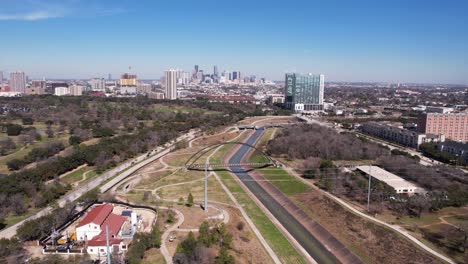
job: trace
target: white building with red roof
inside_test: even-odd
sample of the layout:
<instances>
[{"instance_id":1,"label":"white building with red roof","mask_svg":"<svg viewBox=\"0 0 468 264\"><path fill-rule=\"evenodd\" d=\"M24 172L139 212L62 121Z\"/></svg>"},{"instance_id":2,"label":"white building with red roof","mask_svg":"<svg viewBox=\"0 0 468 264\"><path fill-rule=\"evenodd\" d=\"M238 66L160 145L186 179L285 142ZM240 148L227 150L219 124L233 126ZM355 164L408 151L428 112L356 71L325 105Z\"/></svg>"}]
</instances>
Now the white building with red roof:
<instances>
[{"instance_id":1,"label":"white building with red roof","mask_svg":"<svg viewBox=\"0 0 468 264\"><path fill-rule=\"evenodd\" d=\"M128 249L121 238L121 231L123 224L128 221L127 217L111 213L113 210L113 206L109 204L103 204L97 206L90 210L80 223L76 226L76 235L77 239L87 241L87 252L90 254L102 254L107 252L106 245L106 226L108 230L109 243L111 253L115 250L119 251Z\"/></svg>"}]
</instances>

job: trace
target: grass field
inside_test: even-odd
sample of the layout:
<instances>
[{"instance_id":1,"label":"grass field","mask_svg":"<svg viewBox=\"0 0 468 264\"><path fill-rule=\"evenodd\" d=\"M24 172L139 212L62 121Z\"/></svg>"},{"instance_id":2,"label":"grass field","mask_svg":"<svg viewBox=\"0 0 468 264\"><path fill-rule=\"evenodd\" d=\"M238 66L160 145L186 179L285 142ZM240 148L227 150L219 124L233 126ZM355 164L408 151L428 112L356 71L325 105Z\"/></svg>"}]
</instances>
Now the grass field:
<instances>
[{"instance_id":1,"label":"grass field","mask_svg":"<svg viewBox=\"0 0 468 264\"><path fill-rule=\"evenodd\" d=\"M98 175L97 174L92 168L87 167L83 167L71 173L70 173L61 179L65 184L72 184L82 180L83 178L83 174L87 173L85 181L88 181Z\"/></svg>"},{"instance_id":2,"label":"grass field","mask_svg":"<svg viewBox=\"0 0 468 264\"><path fill-rule=\"evenodd\" d=\"M6 224L5 228L9 227L23 220L32 215L36 214L36 213L42 209L38 208L29 208L26 213L25 213L21 215L17 215L13 213L11 213L5 217L4 223Z\"/></svg>"},{"instance_id":3,"label":"grass field","mask_svg":"<svg viewBox=\"0 0 468 264\"><path fill-rule=\"evenodd\" d=\"M158 194L161 198L170 199L177 199L181 197L185 199L190 192L196 201L202 201L204 198L204 182L203 177L200 180L179 185L170 186L164 187L158 190ZM226 203L233 205L232 201L229 198L214 177L208 177L208 199L214 201Z\"/></svg>"},{"instance_id":4,"label":"grass field","mask_svg":"<svg viewBox=\"0 0 468 264\"><path fill-rule=\"evenodd\" d=\"M270 168L265 168L257 170L259 172L267 179L276 187L282 192L288 196L292 196L306 191L310 189L311 187L294 177L288 174L287 172L280 168L268 167Z\"/></svg>"},{"instance_id":5,"label":"grass field","mask_svg":"<svg viewBox=\"0 0 468 264\"><path fill-rule=\"evenodd\" d=\"M149 249L151 250L146 251L143 259L141 263L144 264L164 264L166 263L164 258L159 249L155 248Z\"/></svg>"},{"instance_id":6,"label":"grass field","mask_svg":"<svg viewBox=\"0 0 468 264\"><path fill-rule=\"evenodd\" d=\"M60 140L64 142L66 146L68 144L68 136L66 135L62 135L58 137L50 138L45 137L47 136L42 135L42 137L40 141L36 141L29 145L25 146L18 146L14 151L7 155L0 157L0 174L7 174L11 173L11 172L6 165L8 161L15 159L20 159L25 157L31 150L44 144L45 142L53 140ZM14 138L16 137L12 137L10 138Z\"/></svg>"}]
</instances>

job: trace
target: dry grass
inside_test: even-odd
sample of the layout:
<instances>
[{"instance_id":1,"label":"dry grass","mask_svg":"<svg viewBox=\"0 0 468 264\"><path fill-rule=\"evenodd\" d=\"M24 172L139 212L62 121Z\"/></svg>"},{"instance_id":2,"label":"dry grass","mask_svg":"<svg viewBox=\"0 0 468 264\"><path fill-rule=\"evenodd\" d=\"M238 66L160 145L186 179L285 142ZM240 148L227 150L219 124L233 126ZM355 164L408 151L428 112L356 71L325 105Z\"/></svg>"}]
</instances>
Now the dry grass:
<instances>
[{"instance_id":1,"label":"dry grass","mask_svg":"<svg viewBox=\"0 0 468 264\"><path fill-rule=\"evenodd\" d=\"M385 228L365 220L347 211L333 201L324 196L315 189L312 189L307 192L292 197L296 202L305 212L311 216L341 242L366 263L408 263L408 259L415 263L442 263L440 260L419 248L401 236L394 232Z\"/></svg>"}]
</instances>

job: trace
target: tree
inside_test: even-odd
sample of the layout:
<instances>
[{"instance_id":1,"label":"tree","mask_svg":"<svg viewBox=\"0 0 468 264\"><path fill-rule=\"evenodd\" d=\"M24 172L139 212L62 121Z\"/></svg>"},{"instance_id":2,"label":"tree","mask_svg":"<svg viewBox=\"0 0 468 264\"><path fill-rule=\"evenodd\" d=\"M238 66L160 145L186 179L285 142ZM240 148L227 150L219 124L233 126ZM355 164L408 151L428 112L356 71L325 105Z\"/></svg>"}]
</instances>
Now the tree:
<instances>
[{"instance_id":1,"label":"tree","mask_svg":"<svg viewBox=\"0 0 468 264\"><path fill-rule=\"evenodd\" d=\"M186 239L181 242L177 247L176 252L185 254L187 256L192 256L194 252L197 245L197 240L196 240L194 235L193 232L189 232L189 233Z\"/></svg>"},{"instance_id":2,"label":"tree","mask_svg":"<svg viewBox=\"0 0 468 264\"><path fill-rule=\"evenodd\" d=\"M8 138L0 140L0 155L4 155L9 151L16 148L16 145L10 137L8 137Z\"/></svg>"},{"instance_id":3,"label":"tree","mask_svg":"<svg viewBox=\"0 0 468 264\"><path fill-rule=\"evenodd\" d=\"M170 211L168 213L166 222L169 223L173 223L175 220L173 213Z\"/></svg>"},{"instance_id":4,"label":"tree","mask_svg":"<svg viewBox=\"0 0 468 264\"><path fill-rule=\"evenodd\" d=\"M23 129L24 128L20 125L14 124L10 124L8 125L7 126L7 131L6 131L8 136L18 136L21 132Z\"/></svg>"},{"instance_id":5,"label":"tree","mask_svg":"<svg viewBox=\"0 0 468 264\"><path fill-rule=\"evenodd\" d=\"M26 212L27 210L27 206L24 200L24 196L21 194L16 194L9 198L9 203L14 212L18 215L20 215Z\"/></svg>"},{"instance_id":6,"label":"tree","mask_svg":"<svg viewBox=\"0 0 468 264\"><path fill-rule=\"evenodd\" d=\"M223 247L220 249L220 253L218 257L216 257L215 264L235 264L234 257L230 255L225 247Z\"/></svg>"},{"instance_id":7,"label":"tree","mask_svg":"<svg viewBox=\"0 0 468 264\"><path fill-rule=\"evenodd\" d=\"M50 127L48 128L47 128L45 132L48 138L53 138L54 136L54 132Z\"/></svg>"},{"instance_id":8,"label":"tree","mask_svg":"<svg viewBox=\"0 0 468 264\"><path fill-rule=\"evenodd\" d=\"M468 224L465 220L465 222L461 222L458 226L458 230L462 233L462 238L460 241L460 246L461 252L465 252L468 246Z\"/></svg>"},{"instance_id":9,"label":"tree","mask_svg":"<svg viewBox=\"0 0 468 264\"><path fill-rule=\"evenodd\" d=\"M69 140L69 144L72 145L79 145L82 141L83 140L79 137L75 135L71 135L73 136L70 136Z\"/></svg>"},{"instance_id":10,"label":"tree","mask_svg":"<svg viewBox=\"0 0 468 264\"><path fill-rule=\"evenodd\" d=\"M245 222L239 221L236 226L236 228L240 231L242 231L243 230L245 225L244 223Z\"/></svg>"},{"instance_id":11,"label":"tree","mask_svg":"<svg viewBox=\"0 0 468 264\"><path fill-rule=\"evenodd\" d=\"M199 228L199 234L198 241L204 245L204 246L209 247L212 245L213 241L212 237L210 234L210 226L208 222L207 221L203 221Z\"/></svg>"},{"instance_id":12,"label":"tree","mask_svg":"<svg viewBox=\"0 0 468 264\"><path fill-rule=\"evenodd\" d=\"M34 121L31 117L23 117L22 120L23 125L33 125Z\"/></svg>"},{"instance_id":13,"label":"tree","mask_svg":"<svg viewBox=\"0 0 468 264\"><path fill-rule=\"evenodd\" d=\"M9 239L3 238L1 239L0 240L0 259L5 259L9 256L20 253L24 250L22 246L22 243L16 238Z\"/></svg>"},{"instance_id":14,"label":"tree","mask_svg":"<svg viewBox=\"0 0 468 264\"><path fill-rule=\"evenodd\" d=\"M187 201L186 206L191 207L192 207L194 203L194 199L191 193L190 192L187 198Z\"/></svg>"},{"instance_id":15,"label":"tree","mask_svg":"<svg viewBox=\"0 0 468 264\"><path fill-rule=\"evenodd\" d=\"M97 138L104 137L110 137L114 135L115 133L111 128L103 127L96 127L98 128L94 128L92 134L93 132L93 136Z\"/></svg>"},{"instance_id":16,"label":"tree","mask_svg":"<svg viewBox=\"0 0 468 264\"><path fill-rule=\"evenodd\" d=\"M184 198L183 197L179 197L178 201L178 205L183 205L184 202Z\"/></svg>"},{"instance_id":17,"label":"tree","mask_svg":"<svg viewBox=\"0 0 468 264\"><path fill-rule=\"evenodd\" d=\"M430 208L431 206L431 201L428 199L423 195L414 195L408 199L408 205L410 209L412 209L416 210L418 218L420 218L423 211L424 211Z\"/></svg>"}]
</instances>

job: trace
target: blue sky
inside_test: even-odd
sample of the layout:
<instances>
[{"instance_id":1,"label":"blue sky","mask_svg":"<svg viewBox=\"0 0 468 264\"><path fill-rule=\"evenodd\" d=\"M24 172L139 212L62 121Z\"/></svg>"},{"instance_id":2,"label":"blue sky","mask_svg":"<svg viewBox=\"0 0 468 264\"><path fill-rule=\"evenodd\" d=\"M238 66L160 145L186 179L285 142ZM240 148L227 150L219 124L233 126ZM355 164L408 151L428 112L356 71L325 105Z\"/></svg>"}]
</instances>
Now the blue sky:
<instances>
[{"instance_id":1,"label":"blue sky","mask_svg":"<svg viewBox=\"0 0 468 264\"><path fill-rule=\"evenodd\" d=\"M171 1L159 0L0 0L0 69L6 71L23 70L32 77L69 78L89 78L95 76L106 77L109 72L115 77L128 70L128 66L142 78L158 78L166 68L192 69L194 64L199 64L202 69L212 71L213 65L218 65L219 69L236 70L281 81L286 71L324 73L328 81L370 81L448 83L468 84L468 1L460 0L430 1L408 0L342 0L290 0L286 1L264 0L243 1L185 0Z\"/></svg>"}]
</instances>

